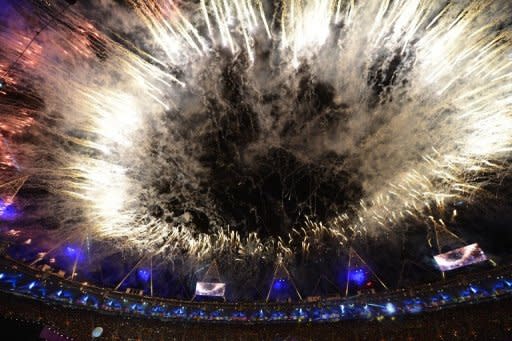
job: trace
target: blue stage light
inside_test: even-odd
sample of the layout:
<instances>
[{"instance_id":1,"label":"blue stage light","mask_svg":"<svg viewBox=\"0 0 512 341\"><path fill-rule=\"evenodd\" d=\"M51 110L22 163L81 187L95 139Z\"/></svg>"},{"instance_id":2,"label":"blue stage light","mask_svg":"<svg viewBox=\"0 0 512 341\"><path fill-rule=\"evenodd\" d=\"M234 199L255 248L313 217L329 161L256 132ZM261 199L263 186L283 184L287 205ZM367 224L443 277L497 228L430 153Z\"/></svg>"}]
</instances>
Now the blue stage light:
<instances>
[{"instance_id":1,"label":"blue stage light","mask_svg":"<svg viewBox=\"0 0 512 341\"><path fill-rule=\"evenodd\" d=\"M265 314L263 310L264 309L260 309L259 311L255 313L254 317L258 319L263 319L265 316Z\"/></svg>"},{"instance_id":2,"label":"blue stage light","mask_svg":"<svg viewBox=\"0 0 512 341\"><path fill-rule=\"evenodd\" d=\"M3 279L4 277L4 273L0 273L0 279Z\"/></svg>"},{"instance_id":3,"label":"blue stage light","mask_svg":"<svg viewBox=\"0 0 512 341\"><path fill-rule=\"evenodd\" d=\"M34 281L30 283L28 287L30 291L32 289L33 289L36 283L35 281Z\"/></svg>"},{"instance_id":4,"label":"blue stage light","mask_svg":"<svg viewBox=\"0 0 512 341\"><path fill-rule=\"evenodd\" d=\"M151 311L154 313L161 313L165 312L165 308L162 306L157 306L153 307Z\"/></svg>"},{"instance_id":5,"label":"blue stage light","mask_svg":"<svg viewBox=\"0 0 512 341\"><path fill-rule=\"evenodd\" d=\"M441 298L445 301L447 301L451 300L451 296L450 296L443 292L440 292L439 294Z\"/></svg>"},{"instance_id":6,"label":"blue stage light","mask_svg":"<svg viewBox=\"0 0 512 341\"><path fill-rule=\"evenodd\" d=\"M176 316L184 316L186 315L186 311L185 307L179 307L177 308L172 310L172 314Z\"/></svg>"},{"instance_id":7,"label":"blue stage light","mask_svg":"<svg viewBox=\"0 0 512 341\"><path fill-rule=\"evenodd\" d=\"M388 302L385 307L387 313L391 315L395 313L396 311L396 309L394 305L390 302Z\"/></svg>"}]
</instances>

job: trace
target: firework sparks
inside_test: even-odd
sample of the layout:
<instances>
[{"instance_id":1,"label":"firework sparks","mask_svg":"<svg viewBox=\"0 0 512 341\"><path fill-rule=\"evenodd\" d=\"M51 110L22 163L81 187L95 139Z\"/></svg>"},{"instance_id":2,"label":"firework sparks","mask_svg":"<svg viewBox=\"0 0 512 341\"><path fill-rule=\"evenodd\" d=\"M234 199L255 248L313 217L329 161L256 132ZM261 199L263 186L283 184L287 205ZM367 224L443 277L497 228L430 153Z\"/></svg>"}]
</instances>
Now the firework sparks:
<instances>
[{"instance_id":1,"label":"firework sparks","mask_svg":"<svg viewBox=\"0 0 512 341\"><path fill-rule=\"evenodd\" d=\"M499 174L511 153L512 61L510 57L510 31L497 27L506 21L506 13L491 1L469 2L462 4L444 1L321 1L283 0L277 5L260 0L202 0L196 5L164 0L130 0L131 4L149 34L152 51L143 53L113 39L75 12L66 14L63 19L50 27L25 53L17 66L8 72L8 62L28 44L26 33L1 33L2 57L0 72L6 72L5 83L34 101L36 95L23 84L36 84L45 105L28 107L19 101L0 103L0 108L10 114L0 122L2 134L20 135L33 125L73 146L68 148L49 143L56 161L38 158L36 163L25 160L21 168L40 175L40 185L72 198L64 206L70 209L83 208L87 232L100 238L121 240L136 248L164 254L173 261L184 255L196 261L224 255L238 258L292 256L297 248L308 254L326 235L342 245L358 235L392 230L408 219L426 222L450 202L474 197L492 177L481 174ZM296 98L300 88L296 70L307 64L315 78L332 83L337 97L350 108L351 116L318 144L323 148L346 156L347 163L360 165L365 196L357 208L324 222L309 220L290 230L286 237L267 240L254 233L243 235L238 231L217 227L208 233L199 233L189 226L186 217L169 221L148 215L143 196L153 175L148 169L156 165L140 158L149 157L151 131L169 135L170 146L178 151L177 161L167 163L168 171L177 179L195 179L190 174L197 170L198 156L188 154L175 135L184 134L177 123L171 127L160 127L163 118L173 114L177 122L193 112L210 92L218 91L214 80L201 88L206 78L215 76L218 56L228 50L231 59L244 54L249 59L245 79L259 94L284 83ZM0 139L0 163L13 167L16 154L36 155L37 144L9 147L10 142ZM267 62L260 59L264 48L279 63L274 71L262 71ZM268 127L272 118L259 103L255 105L260 125ZM35 115L53 123L47 126L34 120ZM260 81L277 74L278 81ZM59 231L66 233L70 228L64 224ZM6 98L8 93L1 90L0 96ZM290 104L282 99L281 107ZM247 103L258 102L252 98Z\"/></svg>"}]
</instances>

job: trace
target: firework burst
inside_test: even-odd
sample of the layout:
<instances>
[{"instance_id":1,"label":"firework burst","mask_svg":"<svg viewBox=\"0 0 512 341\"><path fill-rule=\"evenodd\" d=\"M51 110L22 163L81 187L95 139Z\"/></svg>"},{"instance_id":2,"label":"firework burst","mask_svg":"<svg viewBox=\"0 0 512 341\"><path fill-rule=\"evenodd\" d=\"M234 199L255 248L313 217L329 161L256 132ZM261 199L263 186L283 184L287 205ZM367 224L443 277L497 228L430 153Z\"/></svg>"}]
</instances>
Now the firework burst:
<instances>
[{"instance_id":1,"label":"firework burst","mask_svg":"<svg viewBox=\"0 0 512 341\"><path fill-rule=\"evenodd\" d=\"M55 234L108 241L114 245L152 255L161 255L173 263L192 265L214 258L250 263L263 257L270 262L279 254L290 260L298 253L310 254L327 240L339 246L347 245L357 236L391 233L407 224L445 224L444 217L457 215L448 204L485 194L485 186L505 173L511 150L512 61L508 12L496 1L412 1L202 0L198 3L166 0L130 0L125 20L132 22L125 35L114 33L107 24L91 23L79 8L66 10L58 0L45 5L35 0L17 9L25 19L26 27L3 22L0 68L8 90L1 90L0 110L7 113L0 123L0 163L32 176L29 186L44 189L56 197L52 211L59 221ZM249 231L238 228L236 219L228 219L206 181L214 173L204 157L212 154L206 141L227 124L231 130L234 119L240 132L221 137L242 146L230 154L242 166L250 169L268 148L285 149L304 164L322 163L327 152L343 160L329 165L329 171L356 170L347 182L357 182L362 190L348 198L348 205L339 204L319 221L309 208L279 236L263 237L258 226ZM36 15L50 22L14 66L8 66L30 42L30 32L40 26ZM305 84L328 84L329 99L314 102L315 93L304 92ZM209 219L206 231L198 230L193 212L199 211ZM290 191L281 195L283 208L295 195ZM303 118L307 106L314 117ZM337 189L349 191L347 183ZM177 200L181 209L169 204ZM251 125L249 132L238 127ZM23 140L14 135L30 135Z\"/></svg>"}]
</instances>

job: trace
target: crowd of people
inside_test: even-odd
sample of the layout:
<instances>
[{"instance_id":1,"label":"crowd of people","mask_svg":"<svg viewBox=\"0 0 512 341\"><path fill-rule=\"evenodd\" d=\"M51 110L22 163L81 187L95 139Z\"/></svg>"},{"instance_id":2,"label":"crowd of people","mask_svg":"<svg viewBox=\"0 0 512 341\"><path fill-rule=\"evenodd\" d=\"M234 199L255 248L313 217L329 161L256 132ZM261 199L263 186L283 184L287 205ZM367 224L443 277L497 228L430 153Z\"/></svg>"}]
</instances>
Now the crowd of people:
<instances>
[{"instance_id":1,"label":"crowd of people","mask_svg":"<svg viewBox=\"0 0 512 341\"><path fill-rule=\"evenodd\" d=\"M76 341L91 340L91 331L100 325L104 331L102 336L96 340L149 341L178 340L182 341L239 340L266 340L270 341L287 340L352 340L356 341L371 340L497 340L501 341L512 340L512 300L496 301L467 306L458 306L437 312L427 313L412 316L390 317L368 321L360 320L313 324L309 323L252 325L240 324L182 323L176 323L154 319L128 317L124 315L114 315L49 304L8 294L0 294L0 318L15 320L18 324L23 322L29 325L50 326Z\"/></svg>"}]
</instances>

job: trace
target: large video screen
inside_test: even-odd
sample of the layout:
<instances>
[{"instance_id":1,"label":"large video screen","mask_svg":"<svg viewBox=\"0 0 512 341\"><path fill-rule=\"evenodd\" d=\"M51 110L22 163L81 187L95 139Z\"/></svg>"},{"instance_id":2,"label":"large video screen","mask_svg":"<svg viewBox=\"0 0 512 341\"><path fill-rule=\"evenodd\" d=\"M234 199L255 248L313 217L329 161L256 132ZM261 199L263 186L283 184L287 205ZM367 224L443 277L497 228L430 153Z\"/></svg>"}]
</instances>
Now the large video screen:
<instances>
[{"instance_id":1,"label":"large video screen","mask_svg":"<svg viewBox=\"0 0 512 341\"><path fill-rule=\"evenodd\" d=\"M196 285L195 295L198 296L224 297L225 296L225 292L226 284L224 283L219 283L201 282L197 282Z\"/></svg>"},{"instance_id":2,"label":"large video screen","mask_svg":"<svg viewBox=\"0 0 512 341\"><path fill-rule=\"evenodd\" d=\"M488 259L482 249L479 247L477 243L475 243L451 251L434 256L434 259L438 266L441 271L447 271L473 264L485 261Z\"/></svg>"}]
</instances>

